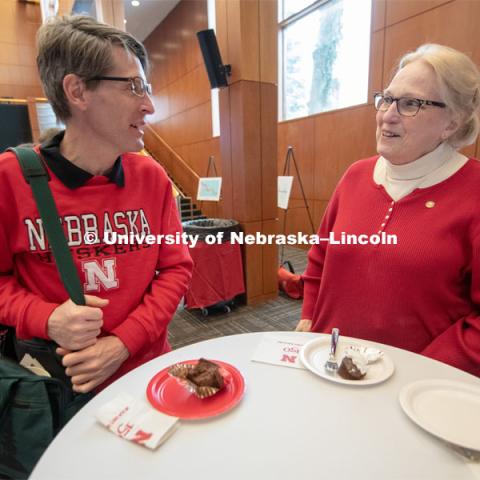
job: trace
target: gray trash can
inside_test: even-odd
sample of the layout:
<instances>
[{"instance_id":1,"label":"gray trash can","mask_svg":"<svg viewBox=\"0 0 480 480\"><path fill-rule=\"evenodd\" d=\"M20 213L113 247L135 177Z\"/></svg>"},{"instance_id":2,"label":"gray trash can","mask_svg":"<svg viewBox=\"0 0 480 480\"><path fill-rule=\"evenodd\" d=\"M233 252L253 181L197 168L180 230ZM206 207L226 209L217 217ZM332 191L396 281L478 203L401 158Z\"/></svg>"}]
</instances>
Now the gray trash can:
<instances>
[{"instance_id":1,"label":"gray trash can","mask_svg":"<svg viewBox=\"0 0 480 480\"><path fill-rule=\"evenodd\" d=\"M237 221L229 219L221 219L209 218L207 219L202 219L186 221L182 223L184 232L194 235L199 235L199 240L204 241L207 235L215 235L220 232L224 232L222 242L230 241L230 232L239 232L239 224Z\"/></svg>"}]
</instances>

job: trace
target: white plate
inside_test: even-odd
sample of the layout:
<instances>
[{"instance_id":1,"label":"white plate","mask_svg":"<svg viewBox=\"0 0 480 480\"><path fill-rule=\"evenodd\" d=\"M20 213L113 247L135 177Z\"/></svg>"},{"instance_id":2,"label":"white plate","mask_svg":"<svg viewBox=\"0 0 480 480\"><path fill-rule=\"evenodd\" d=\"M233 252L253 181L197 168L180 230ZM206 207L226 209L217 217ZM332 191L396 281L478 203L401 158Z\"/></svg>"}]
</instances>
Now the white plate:
<instances>
[{"instance_id":1,"label":"white plate","mask_svg":"<svg viewBox=\"0 0 480 480\"><path fill-rule=\"evenodd\" d=\"M380 383L389 378L394 373L394 366L392 361L385 353L381 359L374 363L369 365L367 373L365 377L359 380L351 380L345 379L338 375L331 375L325 371L324 366L328 358L330 349L330 337L322 337L310 341L304 345L300 352L300 358L305 367L321 377L333 382L347 385L362 386ZM339 365L344 355L344 351L351 345L360 346L377 346L368 342L353 338L340 336L337 347L336 356Z\"/></svg>"},{"instance_id":2,"label":"white plate","mask_svg":"<svg viewBox=\"0 0 480 480\"><path fill-rule=\"evenodd\" d=\"M445 380L425 380L415 382L404 387L401 391L399 397L400 404L407 415L418 425L430 433L448 442L468 449L480 451L480 387L461 382Z\"/></svg>"}]
</instances>

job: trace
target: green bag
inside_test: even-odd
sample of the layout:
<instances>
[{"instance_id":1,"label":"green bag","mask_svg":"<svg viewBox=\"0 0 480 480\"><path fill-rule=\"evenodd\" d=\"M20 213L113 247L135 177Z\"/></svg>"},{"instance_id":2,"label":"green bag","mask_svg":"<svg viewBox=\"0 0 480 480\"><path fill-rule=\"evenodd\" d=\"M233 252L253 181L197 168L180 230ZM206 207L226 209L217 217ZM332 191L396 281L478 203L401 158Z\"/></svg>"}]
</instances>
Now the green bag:
<instances>
[{"instance_id":1,"label":"green bag","mask_svg":"<svg viewBox=\"0 0 480 480\"><path fill-rule=\"evenodd\" d=\"M93 397L93 394L76 394L60 380L53 378L38 376L13 361L3 358L0 362L0 478L23 479L27 478L40 457L56 435L70 418Z\"/></svg>"},{"instance_id":2,"label":"green bag","mask_svg":"<svg viewBox=\"0 0 480 480\"><path fill-rule=\"evenodd\" d=\"M22 479L28 477L39 458L59 431L74 414L93 397L93 394L75 394L55 352L56 345L51 341L40 339L32 339L25 341L13 338L15 353L11 347L12 328L1 328L2 335L0 347L0 478ZM48 174L39 156L31 149L17 148L12 150L18 159L26 181L30 184L62 281L73 302L79 305L86 305L81 284L64 234L60 224L58 212L48 184ZM12 358L29 352L41 361L52 377L38 376L6 357L7 354Z\"/></svg>"}]
</instances>

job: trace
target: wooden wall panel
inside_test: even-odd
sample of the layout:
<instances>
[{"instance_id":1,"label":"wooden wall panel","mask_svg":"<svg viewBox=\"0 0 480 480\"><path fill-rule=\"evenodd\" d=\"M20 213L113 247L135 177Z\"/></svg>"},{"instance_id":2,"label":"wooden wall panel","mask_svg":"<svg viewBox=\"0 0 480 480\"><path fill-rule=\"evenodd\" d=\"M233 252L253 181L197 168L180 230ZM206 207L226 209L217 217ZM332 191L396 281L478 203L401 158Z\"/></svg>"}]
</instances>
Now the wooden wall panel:
<instances>
[{"instance_id":1,"label":"wooden wall panel","mask_svg":"<svg viewBox=\"0 0 480 480\"><path fill-rule=\"evenodd\" d=\"M245 118L258 117L258 121L243 125L231 124L231 147L233 158L244 159L240 161L232 161L232 178L250 178L249 184L244 185L233 182L233 201L235 208L237 220L242 222L261 221L261 201L258 200L246 203L241 199L247 198L258 199L257 192L261 192L261 156L260 133L257 126L260 122L258 109L260 93L257 82L239 81L229 87L230 95L230 106L232 110L241 113L237 118L240 123ZM245 141L246 136L250 139L256 139L256 141ZM244 102L244 98L249 100ZM243 192L245 187L247 191Z\"/></svg>"},{"instance_id":2,"label":"wooden wall panel","mask_svg":"<svg viewBox=\"0 0 480 480\"><path fill-rule=\"evenodd\" d=\"M211 105L209 101L190 109L183 113L185 120L184 125L188 125L189 127L185 129L185 143L191 144L207 139L211 138L212 134Z\"/></svg>"},{"instance_id":3,"label":"wooden wall panel","mask_svg":"<svg viewBox=\"0 0 480 480\"><path fill-rule=\"evenodd\" d=\"M71 13L75 0L58 0L59 7L58 11L58 15L68 15Z\"/></svg>"},{"instance_id":4,"label":"wooden wall panel","mask_svg":"<svg viewBox=\"0 0 480 480\"><path fill-rule=\"evenodd\" d=\"M116 27L121 30L125 30L125 12L124 7L123 0L95 0L96 9L97 13L97 17L100 21Z\"/></svg>"},{"instance_id":5,"label":"wooden wall panel","mask_svg":"<svg viewBox=\"0 0 480 480\"><path fill-rule=\"evenodd\" d=\"M196 32L208 28L207 7L206 0L182 0L167 17L147 38L144 43L148 50L153 64L152 75L152 84L160 88L170 83L174 82L197 66L203 64L200 50L197 43Z\"/></svg>"},{"instance_id":6,"label":"wooden wall panel","mask_svg":"<svg viewBox=\"0 0 480 480\"><path fill-rule=\"evenodd\" d=\"M260 58L263 60L260 62L260 81L273 84L277 84L278 59L277 50L277 42L270 42L271 35L278 35L277 12L277 6L278 0L259 0L259 18L260 22L259 29L260 51Z\"/></svg>"},{"instance_id":7,"label":"wooden wall panel","mask_svg":"<svg viewBox=\"0 0 480 480\"><path fill-rule=\"evenodd\" d=\"M38 120L37 110L35 98L29 97L27 100L28 113L30 125L32 133L32 138L33 142L39 142L40 130Z\"/></svg>"},{"instance_id":8,"label":"wooden wall panel","mask_svg":"<svg viewBox=\"0 0 480 480\"><path fill-rule=\"evenodd\" d=\"M41 13L39 5L23 3L16 0L1 0L0 5L0 96L26 99L28 97L42 97L43 93L36 68L35 39L36 33L41 24Z\"/></svg>"},{"instance_id":9,"label":"wooden wall panel","mask_svg":"<svg viewBox=\"0 0 480 480\"><path fill-rule=\"evenodd\" d=\"M182 0L167 17L148 37L145 42L152 63L151 82L153 87L156 112L150 119L150 125L180 156L191 167L199 174L204 175L203 166L207 165L209 155L216 155L218 164L221 164L218 143L212 142L212 128L210 86L195 32L208 28L206 0ZM196 196L196 185L183 186L191 196Z\"/></svg>"},{"instance_id":10,"label":"wooden wall panel","mask_svg":"<svg viewBox=\"0 0 480 480\"><path fill-rule=\"evenodd\" d=\"M221 53L223 64L232 64L233 62L230 54L228 38L230 29L229 28L227 18L227 0L215 0L216 20L216 27L215 25L217 41Z\"/></svg>"},{"instance_id":11,"label":"wooden wall panel","mask_svg":"<svg viewBox=\"0 0 480 480\"><path fill-rule=\"evenodd\" d=\"M384 28L385 24L386 0L372 0L372 21L371 28L372 32L379 30Z\"/></svg>"},{"instance_id":12,"label":"wooden wall panel","mask_svg":"<svg viewBox=\"0 0 480 480\"><path fill-rule=\"evenodd\" d=\"M278 144L277 137L277 125L278 121L277 106L277 89L276 85L270 83L260 82L260 89L260 148L262 192L262 197L261 202L263 219L275 219L277 214L277 148Z\"/></svg>"},{"instance_id":13,"label":"wooden wall panel","mask_svg":"<svg viewBox=\"0 0 480 480\"><path fill-rule=\"evenodd\" d=\"M221 159L223 176L222 183L222 199L224 215L228 218L229 217L233 218L234 204L233 177L232 173L233 167L233 156L232 149L223 149L223 153L220 146L220 155ZM219 96L220 118L229 118L231 108L230 101L231 97L230 93L230 89L220 89ZM232 141L233 128L230 122L222 125L222 142L224 141L230 145Z\"/></svg>"},{"instance_id":14,"label":"wooden wall panel","mask_svg":"<svg viewBox=\"0 0 480 480\"><path fill-rule=\"evenodd\" d=\"M419 14L430 10L452 1L452 0L390 0L386 2L386 25L389 26L412 17ZM473 0L466 0L470 2Z\"/></svg>"},{"instance_id":15,"label":"wooden wall panel","mask_svg":"<svg viewBox=\"0 0 480 480\"><path fill-rule=\"evenodd\" d=\"M384 46L385 30L381 30L376 32L372 33L371 39L370 56L369 81L368 102L370 103L374 102L372 96L374 92L384 90L383 78Z\"/></svg>"},{"instance_id":16,"label":"wooden wall panel","mask_svg":"<svg viewBox=\"0 0 480 480\"><path fill-rule=\"evenodd\" d=\"M375 131L375 111L372 105L365 105L318 115L315 120L315 199L328 200L342 174L350 164L359 159L375 154L376 150Z\"/></svg>"},{"instance_id":17,"label":"wooden wall panel","mask_svg":"<svg viewBox=\"0 0 480 480\"><path fill-rule=\"evenodd\" d=\"M282 175L283 173L288 146L292 146L294 154L301 176L303 185L307 198L313 199L314 195L315 159L314 148L315 144L314 131L314 117L308 117L299 120L280 123L278 129L278 164L278 174ZM291 198L301 198L301 192L297 178L293 184ZM290 163L290 174L296 176L293 162Z\"/></svg>"},{"instance_id":18,"label":"wooden wall panel","mask_svg":"<svg viewBox=\"0 0 480 480\"><path fill-rule=\"evenodd\" d=\"M219 151L218 139L210 139L181 147L181 150L177 150L177 153L182 152L182 156L192 169L202 177L206 177L209 163L209 158L212 154L215 158L215 162L216 170L219 176L221 175L222 167L221 162L219 162ZM209 176L215 176L212 167L210 170Z\"/></svg>"},{"instance_id":19,"label":"wooden wall panel","mask_svg":"<svg viewBox=\"0 0 480 480\"><path fill-rule=\"evenodd\" d=\"M149 117L149 122L153 124L165 119L169 118L170 114L170 100L168 92L168 86L163 88L156 88L152 86L153 90L153 100L155 108L155 114Z\"/></svg>"},{"instance_id":20,"label":"wooden wall panel","mask_svg":"<svg viewBox=\"0 0 480 480\"><path fill-rule=\"evenodd\" d=\"M384 85L388 84L394 67L403 54L414 49L424 43L438 43L447 45L469 54L476 63L480 65L480 48L478 22L480 15L480 1L457 0L442 5L439 7L408 19L392 26L386 30L385 42ZM453 28L446 28L447 24Z\"/></svg>"},{"instance_id":21,"label":"wooden wall panel","mask_svg":"<svg viewBox=\"0 0 480 480\"><path fill-rule=\"evenodd\" d=\"M228 96L220 95L221 114L220 119L221 137L220 141L224 167L224 176L233 179L230 183L233 192L233 204L227 203L228 209L246 231L261 232L265 229L276 229L276 202L277 110L276 63L269 52L276 51L277 36L275 27L276 3L269 1L262 5L263 0L233 0L225 2L226 14L220 17L227 22L222 32L226 36L229 56L227 60L233 67ZM246 299L249 304L277 296L277 271L278 265L275 246L257 244L245 247ZM261 25L265 29L260 33ZM264 18L270 14L271 18Z\"/></svg>"},{"instance_id":22,"label":"wooden wall panel","mask_svg":"<svg viewBox=\"0 0 480 480\"><path fill-rule=\"evenodd\" d=\"M289 208L287 212L287 217L285 222L285 210L279 209L278 213L279 223L279 227L282 231L284 225L286 222L286 233L293 233L302 232L308 234L314 233L309 225L308 213L305 207L304 200L299 198L291 198L289 204ZM309 199L308 206L313 220L314 208L314 201ZM316 231L318 224L314 223L315 232Z\"/></svg>"},{"instance_id":23,"label":"wooden wall panel","mask_svg":"<svg viewBox=\"0 0 480 480\"><path fill-rule=\"evenodd\" d=\"M278 268L277 245L261 245L249 245L246 249L244 245L242 249L244 265L248 265L248 268L244 268L246 280L248 287L249 305L255 304L264 301L272 296L271 292L277 290L277 276L276 272ZM244 224L243 229L246 235L250 234L254 235L258 232L265 234L274 234L278 233L277 221L254 222L248 222Z\"/></svg>"}]
</instances>

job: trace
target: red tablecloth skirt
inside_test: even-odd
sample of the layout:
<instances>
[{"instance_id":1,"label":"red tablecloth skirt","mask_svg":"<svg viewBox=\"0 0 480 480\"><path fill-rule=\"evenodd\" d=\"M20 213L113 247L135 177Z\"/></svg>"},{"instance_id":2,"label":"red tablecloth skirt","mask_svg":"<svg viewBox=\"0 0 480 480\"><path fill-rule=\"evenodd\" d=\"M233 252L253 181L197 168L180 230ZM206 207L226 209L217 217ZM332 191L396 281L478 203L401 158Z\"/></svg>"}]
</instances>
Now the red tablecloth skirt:
<instances>
[{"instance_id":1,"label":"red tablecloth skirt","mask_svg":"<svg viewBox=\"0 0 480 480\"><path fill-rule=\"evenodd\" d=\"M230 300L245 291L240 245L227 242L219 244L208 245L204 242L199 241L195 247L189 250L194 262L194 266L191 283L185 297L187 308L202 308L214 305L222 301Z\"/></svg>"}]
</instances>

